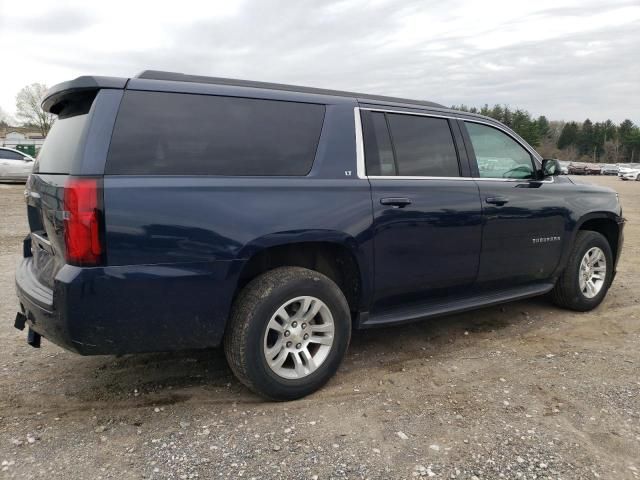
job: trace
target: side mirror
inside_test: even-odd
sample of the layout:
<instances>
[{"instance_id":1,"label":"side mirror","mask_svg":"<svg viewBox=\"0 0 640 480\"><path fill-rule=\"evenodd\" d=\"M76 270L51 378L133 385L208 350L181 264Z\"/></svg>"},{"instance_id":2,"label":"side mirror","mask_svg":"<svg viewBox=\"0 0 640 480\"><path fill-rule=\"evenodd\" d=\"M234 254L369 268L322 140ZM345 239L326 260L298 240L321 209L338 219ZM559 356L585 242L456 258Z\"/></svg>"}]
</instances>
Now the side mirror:
<instances>
[{"instance_id":1,"label":"side mirror","mask_svg":"<svg viewBox=\"0 0 640 480\"><path fill-rule=\"evenodd\" d=\"M542 164L542 173L543 177L553 176L560 175L561 171L561 165L557 159L543 159Z\"/></svg>"}]
</instances>

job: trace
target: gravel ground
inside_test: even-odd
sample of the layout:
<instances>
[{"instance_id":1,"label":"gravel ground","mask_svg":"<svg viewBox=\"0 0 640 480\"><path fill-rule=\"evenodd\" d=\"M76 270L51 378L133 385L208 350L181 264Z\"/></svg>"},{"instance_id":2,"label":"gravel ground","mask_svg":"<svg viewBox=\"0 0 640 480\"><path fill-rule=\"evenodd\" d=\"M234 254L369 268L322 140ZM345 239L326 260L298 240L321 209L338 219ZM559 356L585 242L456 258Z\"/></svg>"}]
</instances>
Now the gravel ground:
<instances>
[{"instance_id":1,"label":"gravel ground","mask_svg":"<svg viewBox=\"0 0 640 480\"><path fill-rule=\"evenodd\" d=\"M319 393L291 403L266 403L249 392L232 377L221 351L176 353L115 357L80 357L44 341L40 351L27 346L24 334L12 328L16 307L12 275L27 228L21 186L0 184L0 478L154 478L288 478L305 479L376 478L543 479L635 479L640 477L640 183L619 181L614 177L592 177L590 181L615 187L620 193L628 221L625 246L617 278L605 302L595 311L581 315L555 308L544 297L400 327L355 333L345 363L335 378Z\"/></svg>"}]
</instances>

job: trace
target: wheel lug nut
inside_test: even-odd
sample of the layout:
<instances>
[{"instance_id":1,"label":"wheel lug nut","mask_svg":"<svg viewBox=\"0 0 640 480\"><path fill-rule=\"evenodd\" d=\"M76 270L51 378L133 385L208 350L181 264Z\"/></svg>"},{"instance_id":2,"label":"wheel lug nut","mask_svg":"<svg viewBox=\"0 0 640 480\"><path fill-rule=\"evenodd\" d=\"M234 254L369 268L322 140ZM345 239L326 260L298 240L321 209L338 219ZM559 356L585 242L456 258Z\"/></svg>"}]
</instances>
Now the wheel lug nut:
<instances>
[{"instance_id":1,"label":"wheel lug nut","mask_svg":"<svg viewBox=\"0 0 640 480\"><path fill-rule=\"evenodd\" d=\"M286 344L287 347L290 348L292 344L291 340L290 342L289 340Z\"/></svg>"},{"instance_id":2,"label":"wheel lug nut","mask_svg":"<svg viewBox=\"0 0 640 480\"><path fill-rule=\"evenodd\" d=\"M286 337L290 336L290 332L291 331L287 330L284 332L284 336Z\"/></svg>"},{"instance_id":3,"label":"wheel lug nut","mask_svg":"<svg viewBox=\"0 0 640 480\"><path fill-rule=\"evenodd\" d=\"M292 322L292 326L293 328L297 327L297 322L293 321L295 322Z\"/></svg>"},{"instance_id":4,"label":"wheel lug nut","mask_svg":"<svg viewBox=\"0 0 640 480\"><path fill-rule=\"evenodd\" d=\"M306 323L302 323L301 327L303 328L301 329L305 329L306 327Z\"/></svg>"},{"instance_id":5,"label":"wheel lug nut","mask_svg":"<svg viewBox=\"0 0 640 480\"><path fill-rule=\"evenodd\" d=\"M308 333L307 335L306 333L303 338L305 339L303 340L307 340L309 337Z\"/></svg>"},{"instance_id":6,"label":"wheel lug nut","mask_svg":"<svg viewBox=\"0 0 640 480\"><path fill-rule=\"evenodd\" d=\"M301 348L301 343L297 343L299 344L296 344L296 348L299 349Z\"/></svg>"}]
</instances>

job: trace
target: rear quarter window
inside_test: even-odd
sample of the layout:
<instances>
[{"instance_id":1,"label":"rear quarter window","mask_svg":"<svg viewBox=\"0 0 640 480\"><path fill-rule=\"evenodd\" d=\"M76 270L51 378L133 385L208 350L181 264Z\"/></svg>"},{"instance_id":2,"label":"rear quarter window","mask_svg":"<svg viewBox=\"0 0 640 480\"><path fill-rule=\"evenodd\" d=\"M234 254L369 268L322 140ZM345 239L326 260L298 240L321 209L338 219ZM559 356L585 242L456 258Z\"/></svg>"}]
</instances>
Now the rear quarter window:
<instances>
[{"instance_id":1,"label":"rear quarter window","mask_svg":"<svg viewBox=\"0 0 640 480\"><path fill-rule=\"evenodd\" d=\"M37 157L33 172L59 174L70 174L77 155L84 143L84 136L88 123L91 107L98 91L92 91L68 95L65 100L65 105L60 111L57 118L53 124Z\"/></svg>"},{"instance_id":2,"label":"rear quarter window","mask_svg":"<svg viewBox=\"0 0 640 480\"><path fill-rule=\"evenodd\" d=\"M312 167L324 118L325 105L232 97L156 92L127 91L123 99L114 130L105 173L118 175L222 175L227 176L306 175Z\"/></svg>"},{"instance_id":3,"label":"rear quarter window","mask_svg":"<svg viewBox=\"0 0 640 480\"><path fill-rule=\"evenodd\" d=\"M48 134L44 143L37 157L36 168L39 173L67 174L71 172L71 167L81 143L83 134L87 121L88 114L84 114L56 120Z\"/></svg>"}]
</instances>

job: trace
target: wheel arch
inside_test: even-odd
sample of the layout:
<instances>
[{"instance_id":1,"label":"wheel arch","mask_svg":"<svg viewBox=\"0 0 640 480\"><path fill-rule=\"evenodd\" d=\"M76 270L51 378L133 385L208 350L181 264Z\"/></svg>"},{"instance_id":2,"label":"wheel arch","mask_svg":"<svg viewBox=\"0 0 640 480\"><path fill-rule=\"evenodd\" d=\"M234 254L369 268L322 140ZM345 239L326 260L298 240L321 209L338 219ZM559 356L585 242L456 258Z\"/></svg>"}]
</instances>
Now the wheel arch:
<instances>
[{"instance_id":1,"label":"wheel arch","mask_svg":"<svg viewBox=\"0 0 640 480\"><path fill-rule=\"evenodd\" d=\"M598 212L585 215L580 220L576 226L574 233L574 241L578 231L583 230L595 231L603 235L607 240L611 248L614 260L618 258L620 245L620 217L612 212Z\"/></svg>"},{"instance_id":2,"label":"wheel arch","mask_svg":"<svg viewBox=\"0 0 640 480\"><path fill-rule=\"evenodd\" d=\"M368 278L370 278L366 265L365 255L354 238L339 232L312 232L292 232L288 234L270 235L257 239L244 247L241 252L243 261L239 269L234 297L254 278L267 271L284 266L297 266L319 271L334 281L344 293L351 311L356 313L362 310L369 292Z\"/></svg>"}]
</instances>

